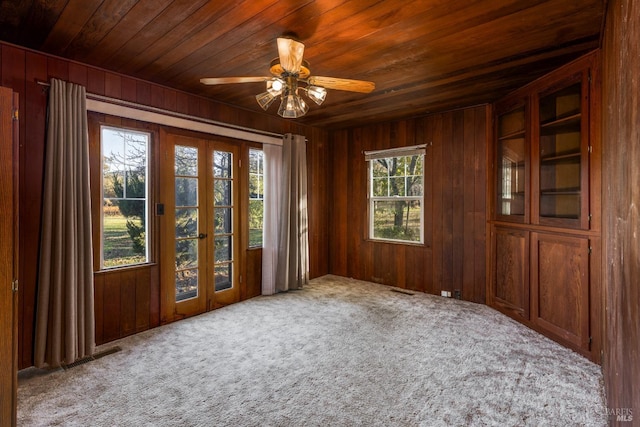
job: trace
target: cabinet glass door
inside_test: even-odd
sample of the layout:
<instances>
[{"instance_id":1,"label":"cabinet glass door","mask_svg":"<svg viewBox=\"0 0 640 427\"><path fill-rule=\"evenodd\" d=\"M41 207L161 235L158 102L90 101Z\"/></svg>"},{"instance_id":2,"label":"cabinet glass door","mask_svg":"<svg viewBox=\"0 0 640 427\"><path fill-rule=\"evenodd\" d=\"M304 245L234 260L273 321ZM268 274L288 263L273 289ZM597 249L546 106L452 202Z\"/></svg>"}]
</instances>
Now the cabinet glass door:
<instances>
[{"instance_id":1,"label":"cabinet glass door","mask_svg":"<svg viewBox=\"0 0 640 427\"><path fill-rule=\"evenodd\" d=\"M539 194L538 212L540 223L554 225L578 225L581 219L584 190L582 180L583 157L582 102L582 83L579 81L539 99Z\"/></svg>"},{"instance_id":2,"label":"cabinet glass door","mask_svg":"<svg viewBox=\"0 0 640 427\"><path fill-rule=\"evenodd\" d=\"M525 107L522 106L498 116L497 123L497 134L498 138L497 151L496 213L499 219L521 222L526 222L527 192L527 142L525 128Z\"/></svg>"}]
</instances>

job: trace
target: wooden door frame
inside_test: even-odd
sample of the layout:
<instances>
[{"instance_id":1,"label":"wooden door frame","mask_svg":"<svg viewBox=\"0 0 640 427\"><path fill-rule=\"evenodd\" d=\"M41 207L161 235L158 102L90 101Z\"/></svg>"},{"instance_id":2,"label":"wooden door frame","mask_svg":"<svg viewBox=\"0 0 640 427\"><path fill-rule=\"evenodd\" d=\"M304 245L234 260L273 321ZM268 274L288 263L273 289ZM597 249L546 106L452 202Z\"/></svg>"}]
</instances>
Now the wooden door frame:
<instances>
[{"instance_id":1,"label":"wooden door frame","mask_svg":"<svg viewBox=\"0 0 640 427\"><path fill-rule=\"evenodd\" d=\"M0 424L15 426L17 421L18 321L18 294L17 290L19 265L18 260L18 196L19 171L18 118L18 94L7 88L0 88L0 157L2 166L0 170L0 205L6 209L0 223L2 230L3 239L0 248L0 276L2 280L0 291L0 354L3 361L0 373Z\"/></svg>"}]
</instances>

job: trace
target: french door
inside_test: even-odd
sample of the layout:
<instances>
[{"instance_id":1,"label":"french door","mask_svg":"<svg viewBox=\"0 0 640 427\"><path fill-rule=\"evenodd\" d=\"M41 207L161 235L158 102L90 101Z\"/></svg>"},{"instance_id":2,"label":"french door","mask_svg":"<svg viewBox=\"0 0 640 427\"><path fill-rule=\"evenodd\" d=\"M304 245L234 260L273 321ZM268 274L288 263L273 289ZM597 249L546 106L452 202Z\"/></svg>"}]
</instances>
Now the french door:
<instances>
[{"instance_id":1,"label":"french door","mask_svg":"<svg viewBox=\"0 0 640 427\"><path fill-rule=\"evenodd\" d=\"M161 237L161 302L162 322L168 322L239 301L239 240L238 169L239 149L232 144L165 133L161 157L161 202L159 206L162 226Z\"/></svg>"}]
</instances>

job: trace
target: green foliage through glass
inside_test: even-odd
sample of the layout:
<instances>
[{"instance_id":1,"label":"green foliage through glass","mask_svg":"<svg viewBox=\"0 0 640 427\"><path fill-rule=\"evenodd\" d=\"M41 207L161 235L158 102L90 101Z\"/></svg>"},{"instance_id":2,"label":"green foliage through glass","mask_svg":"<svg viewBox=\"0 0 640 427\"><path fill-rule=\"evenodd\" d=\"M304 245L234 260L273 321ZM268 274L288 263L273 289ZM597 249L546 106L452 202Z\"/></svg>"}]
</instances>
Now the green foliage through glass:
<instances>
[{"instance_id":1,"label":"green foliage through glass","mask_svg":"<svg viewBox=\"0 0 640 427\"><path fill-rule=\"evenodd\" d=\"M255 150L251 149L249 152L249 247L262 247L263 231L264 205L264 153L260 150Z\"/></svg>"},{"instance_id":2,"label":"green foliage through glass","mask_svg":"<svg viewBox=\"0 0 640 427\"><path fill-rule=\"evenodd\" d=\"M369 190L370 210L370 238L375 239L414 242L418 243L422 241L422 223L423 173L423 155L412 155L382 158L377 158L370 160L370 186Z\"/></svg>"},{"instance_id":3,"label":"green foliage through glass","mask_svg":"<svg viewBox=\"0 0 640 427\"><path fill-rule=\"evenodd\" d=\"M149 134L122 129L104 127L101 129L103 202L102 223L102 267L108 268L148 262L147 204L147 175Z\"/></svg>"}]
</instances>

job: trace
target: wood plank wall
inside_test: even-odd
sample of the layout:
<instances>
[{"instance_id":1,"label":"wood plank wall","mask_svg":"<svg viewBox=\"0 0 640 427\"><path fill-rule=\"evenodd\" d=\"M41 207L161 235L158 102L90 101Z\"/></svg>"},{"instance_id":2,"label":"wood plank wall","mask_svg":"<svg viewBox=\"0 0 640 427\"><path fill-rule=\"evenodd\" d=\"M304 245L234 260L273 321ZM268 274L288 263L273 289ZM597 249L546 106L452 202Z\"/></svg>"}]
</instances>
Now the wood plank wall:
<instances>
[{"instance_id":1,"label":"wood plank wall","mask_svg":"<svg viewBox=\"0 0 640 427\"><path fill-rule=\"evenodd\" d=\"M327 132L282 119L274 114L261 114L235 108L200 97L89 66L0 42L0 85L13 89L20 96L20 253L19 368L32 366L33 342L41 200L43 172L47 92L37 82L57 78L86 86L88 92L200 117L261 130L279 133L289 132L304 135L308 138L309 196L311 276L316 277L328 273L327 220L326 216ZM97 286L103 285L102 289L96 288L97 315L97 336L105 341L158 324L157 313L153 306L145 307L154 301L158 277L157 272L143 270L130 277L126 274L96 276ZM248 266L259 265L260 251L248 251ZM240 292L244 298L255 296L260 288L253 284ZM148 310L150 319L144 319ZM147 291L151 294L140 299ZM111 284L105 287L105 280ZM135 281L135 293L132 285Z\"/></svg>"},{"instance_id":2,"label":"wood plank wall","mask_svg":"<svg viewBox=\"0 0 640 427\"><path fill-rule=\"evenodd\" d=\"M603 164L603 188L605 260L603 268L606 311L605 316L605 334L603 367L608 408L612 411L632 410L633 424L610 416L610 425L640 425L640 213L638 208L640 201L640 86L640 2L633 0L609 0L603 46Z\"/></svg>"},{"instance_id":3,"label":"wood plank wall","mask_svg":"<svg viewBox=\"0 0 640 427\"><path fill-rule=\"evenodd\" d=\"M329 248L330 252L329 273L440 295L441 290L460 291L462 299L485 304L486 258L487 131L490 109L487 105L424 117L337 131L331 134L331 199ZM425 159L425 183L424 208L425 244L419 246L367 241L367 168L362 151L414 145L430 142Z\"/></svg>"}]
</instances>

